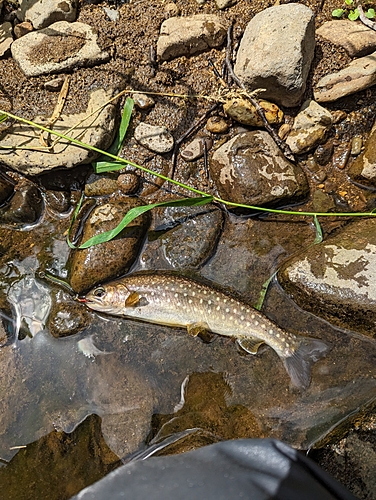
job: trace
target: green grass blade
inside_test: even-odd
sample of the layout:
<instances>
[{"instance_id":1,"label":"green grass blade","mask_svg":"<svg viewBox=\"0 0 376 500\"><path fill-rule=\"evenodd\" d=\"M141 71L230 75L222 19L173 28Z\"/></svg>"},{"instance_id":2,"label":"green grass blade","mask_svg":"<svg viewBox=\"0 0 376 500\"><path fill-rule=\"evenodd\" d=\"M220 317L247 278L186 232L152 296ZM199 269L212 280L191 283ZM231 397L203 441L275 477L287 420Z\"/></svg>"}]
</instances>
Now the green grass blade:
<instances>
[{"instance_id":1,"label":"green grass blade","mask_svg":"<svg viewBox=\"0 0 376 500\"><path fill-rule=\"evenodd\" d=\"M110 147L107 152L112 155L117 155L120 151L122 147L125 137L130 121L134 103L133 99L127 97L125 105L123 111L120 125L115 139ZM94 169L96 173L99 173L114 170L119 170L120 168L124 168L124 166L115 169L110 167L114 163L108 161L109 157L105 154L102 154L96 161L92 163Z\"/></svg>"},{"instance_id":2,"label":"green grass blade","mask_svg":"<svg viewBox=\"0 0 376 500\"><path fill-rule=\"evenodd\" d=\"M95 172L98 174L107 172L111 172L115 171L120 170L126 167L126 164L122 163L101 161L102 162L96 162L95 165Z\"/></svg>"},{"instance_id":3,"label":"green grass blade","mask_svg":"<svg viewBox=\"0 0 376 500\"><path fill-rule=\"evenodd\" d=\"M68 246L72 249L78 248L70 241L70 236L73 225L77 218L77 217L82 205L84 197L84 192L82 192L80 199L73 213L73 214L68 230L66 239Z\"/></svg>"},{"instance_id":4,"label":"green grass blade","mask_svg":"<svg viewBox=\"0 0 376 500\"><path fill-rule=\"evenodd\" d=\"M139 216L152 209L163 206L169 207L180 206L198 206L213 202L213 196L204 196L206 197L189 198L185 198L178 200L166 201L132 208L127 213L119 224L114 229L104 232L89 239L78 247L80 249L85 249L95 245L109 241L113 239L132 221Z\"/></svg>"},{"instance_id":5,"label":"green grass blade","mask_svg":"<svg viewBox=\"0 0 376 500\"><path fill-rule=\"evenodd\" d=\"M278 268L264 283L262 286L260 293L259 298L257 302L253 307L258 310L262 310L261 309L265 300L266 295L271 282L276 275L278 271Z\"/></svg>"},{"instance_id":6,"label":"green grass blade","mask_svg":"<svg viewBox=\"0 0 376 500\"><path fill-rule=\"evenodd\" d=\"M316 235L313 244L318 244L322 242L323 240L323 234L321 226L318 220L318 219L316 214L314 217L314 223L316 231Z\"/></svg>"}]
</instances>

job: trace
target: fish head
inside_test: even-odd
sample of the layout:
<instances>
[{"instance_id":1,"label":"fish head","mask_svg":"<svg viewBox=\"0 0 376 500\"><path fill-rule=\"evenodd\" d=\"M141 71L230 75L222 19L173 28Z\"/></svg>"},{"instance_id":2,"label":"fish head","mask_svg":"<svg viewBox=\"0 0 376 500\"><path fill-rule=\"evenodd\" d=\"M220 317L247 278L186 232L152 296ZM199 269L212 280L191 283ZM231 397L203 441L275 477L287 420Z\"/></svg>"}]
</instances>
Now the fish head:
<instances>
[{"instance_id":1,"label":"fish head","mask_svg":"<svg viewBox=\"0 0 376 500\"><path fill-rule=\"evenodd\" d=\"M94 288L82 299L80 301L85 303L91 309L110 314L121 315L125 307L130 307L136 305L139 300L138 294L129 289L122 283L111 283L104 285L99 285Z\"/></svg>"}]
</instances>

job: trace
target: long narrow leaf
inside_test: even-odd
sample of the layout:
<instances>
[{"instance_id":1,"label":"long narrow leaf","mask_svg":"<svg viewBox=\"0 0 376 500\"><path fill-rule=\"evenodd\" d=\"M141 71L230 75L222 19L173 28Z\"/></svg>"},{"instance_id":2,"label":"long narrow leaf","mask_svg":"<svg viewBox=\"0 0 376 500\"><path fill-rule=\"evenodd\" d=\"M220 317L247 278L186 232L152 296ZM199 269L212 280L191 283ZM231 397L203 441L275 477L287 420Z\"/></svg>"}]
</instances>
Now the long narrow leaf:
<instances>
[{"instance_id":1,"label":"long narrow leaf","mask_svg":"<svg viewBox=\"0 0 376 500\"><path fill-rule=\"evenodd\" d=\"M120 170L126 167L126 164L122 163L101 161L102 162L96 162L95 167L95 172L98 174L107 172L111 172L115 171Z\"/></svg>"},{"instance_id":2,"label":"long narrow leaf","mask_svg":"<svg viewBox=\"0 0 376 500\"><path fill-rule=\"evenodd\" d=\"M77 217L82 205L84 197L84 192L82 192L80 199L73 213L73 215L67 232L67 236L66 238L68 246L72 249L78 248L70 241L70 236L73 225L77 218Z\"/></svg>"},{"instance_id":3,"label":"long narrow leaf","mask_svg":"<svg viewBox=\"0 0 376 500\"><path fill-rule=\"evenodd\" d=\"M109 241L113 239L131 222L136 218L144 213L157 207L166 206L166 207L183 206L198 206L213 202L213 196L204 196L206 197L188 198L182 198L184 199L156 203L132 208L127 213L119 224L114 229L104 232L89 239L78 247L80 249L85 249L95 245Z\"/></svg>"},{"instance_id":4,"label":"long narrow leaf","mask_svg":"<svg viewBox=\"0 0 376 500\"><path fill-rule=\"evenodd\" d=\"M260 310L261 310L262 307L265 300L265 298L271 282L276 275L278 271L278 268L263 284L260 292L258 301L257 302L254 306L255 309Z\"/></svg>"},{"instance_id":5,"label":"long narrow leaf","mask_svg":"<svg viewBox=\"0 0 376 500\"><path fill-rule=\"evenodd\" d=\"M318 220L318 219L316 214L314 217L314 223L316 231L316 235L313 244L318 244L322 242L323 240L323 234L321 226Z\"/></svg>"}]
</instances>

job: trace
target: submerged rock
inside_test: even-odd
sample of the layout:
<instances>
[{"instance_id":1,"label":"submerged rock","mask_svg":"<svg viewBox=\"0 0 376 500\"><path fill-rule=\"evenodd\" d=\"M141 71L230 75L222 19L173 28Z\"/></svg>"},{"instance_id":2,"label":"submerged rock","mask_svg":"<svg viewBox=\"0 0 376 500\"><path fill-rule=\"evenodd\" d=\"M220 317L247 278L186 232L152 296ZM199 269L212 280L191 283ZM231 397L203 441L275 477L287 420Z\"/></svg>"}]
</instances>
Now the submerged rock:
<instances>
[{"instance_id":1,"label":"submerged rock","mask_svg":"<svg viewBox=\"0 0 376 500\"><path fill-rule=\"evenodd\" d=\"M308 152L322 142L325 138L327 133L332 125L332 114L313 100L310 100L305 102L295 119L292 129L288 136L286 141L292 152L298 154Z\"/></svg>"},{"instance_id":2,"label":"submerged rock","mask_svg":"<svg viewBox=\"0 0 376 500\"><path fill-rule=\"evenodd\" d=\"M48 324L49 332L56 338L69 336L76 334L86 328L90 322L90 315L87 309L81 304L72 300L72 296L60 289L56 294L53 295L51 309Z\"/></svg>"},{"instance_id":3,"label":"submerged rock","mask_svg":"<svg viewBox=\"0 0 376 500\"><path fill-rule=\"evenodd\" d=\"M239 134L219 148L213 155L210 165L211 175L222 198L237 203L262 206L267 205L275 206L295 202L308 194L308 186L306 178L302 169L288 161L283 155L268 133L263 131L253 131Z\"/></svg>"},{"instance_id":4,"label":"submerged rock","mask_svg":"<svg viewBox=\"0 0 376 500\"><path fill-rule=\"evenodd\" d=\"M214 47L219 47L224 41L226 34L226 28L219 17L209 14L199 14L188 17L172 17L163 22L161 26L159 38L157 44L157 54L161 61L170 60L184 55L189 56L208 50Z\"/></svg>"},{"instance_id":5,"label":"submerged rock","mask_svg":"<svg viewBox=\"0 0 376 500\"><path fill-rule=\"evenodd\" d=\"M113 240L85 249L80 249L73 250L70 259L70 282L73 289L79 293L89 289L96 284L119 276L127 272L135 261L142 244L144 236L148 228L149 218L148 214L144 214L133 221ZM116 199L112 199L94 208L84 225L82 241L86 241L96 235L115 228L130 209L143 204L138 198L123 197Z\"/></svg>"},{"instance_id":6,"label":"submerged rock","mask_svg":"<svg viewBox=\"0 0 376 500\"><path fill-rule=\"evenodd\" d=\"M109 53L100 49L97 42L97 35L94 29L90 26L86 24L78 22L70 23L66 21L59 21L46 28L33 32L29 33L13 42L11 49L12 55L14 59L19 65L26 76L35 76L66 71L76 67L89 66L103 62L109 59Z\"/></svg>"},{"instance_id":7,"label":"submerged rock","mask_svg":"<svg viewBox=\"0 0 376 500\"><path fill-rule=\"evenodd\" d=\"M161 238L162 246L165 258L170 263L173 268L180 269L198 268L204 264L212 255L215 250L221 231L223 223L223 215L221 210L211 205L199 207L171 207L164 209L158 209L155 225L156 235L159 231L163 231Z\"/></svg>"},{"instance_id":8,"label":"submerged rock","mask_svg":"<svg viewBox=\"0 0 376 500\"><path fill-rule=\"evenodd\" d=\"M339 234L318 245L311 246L308 250L290 260L280 271L278 275L280 283L287 293L291 295L300 307L341 327L357 331L372 337L376 337L376 222L373 218L354 222Z\"/></svg>"},{"instance_id":9,"label":"submerged rock","mask_svg":"<svg viewBox=\"0 0 376 500\"><path fill-rule=\"evenodd\" d=\"M4 222L18 225L19 223L30 224L34 223L38 221L42 213L44 205L40 191L35 185L26 180L18 183L15 187L15 192L8 205L5 206L0 209L0 222Z\"/></svg>"},{"instance_id":10,"label":"submerged rock","mask_svg":"<svg viewBox=\"0 0 376 500\"><path fill-rule=\"evenodd\" d=\"M301 4L294 3L267 8L254 16L247 26L240 44L234 69L235 73L249 89L267 89L259 94L263 98L272 100L283 106L292 107L298 105L304 93L306 86L306 81L314 54L315 40L314 14L311 9Z\"/></svg>"}]
</instances>

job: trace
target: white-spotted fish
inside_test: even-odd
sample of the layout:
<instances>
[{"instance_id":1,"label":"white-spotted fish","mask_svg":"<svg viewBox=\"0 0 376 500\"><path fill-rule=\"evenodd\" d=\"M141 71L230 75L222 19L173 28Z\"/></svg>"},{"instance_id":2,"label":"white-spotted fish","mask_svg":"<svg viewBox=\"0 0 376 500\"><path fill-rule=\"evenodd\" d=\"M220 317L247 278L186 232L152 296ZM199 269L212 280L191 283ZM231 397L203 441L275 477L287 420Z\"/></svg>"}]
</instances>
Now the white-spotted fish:
<instances>
[{"instance_id":1,"label":"white-spotted fish","mask_svg":"<svg viewBox=\"0 0 376 500\"><path fill-rule=\"evenodd\" d=\"M215 288L190 279L165 272L136 273L94 288L84 298L78 299L92 309L109 314L128 317L152 323L177 327L186 327L189 334L196 335L204 331L235 338L241 347L249 353L256 354L260 345L264 343L270 346L282 360L294 385L301 388L306 388L310 385L311 365L325 355L329 349L328 345L321 340L294 335L283 330L252 307Z\"/></svg>"}]
</instances>

